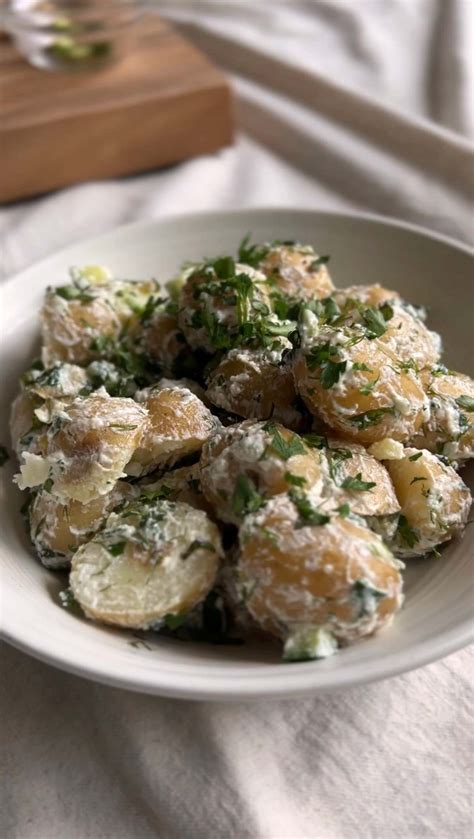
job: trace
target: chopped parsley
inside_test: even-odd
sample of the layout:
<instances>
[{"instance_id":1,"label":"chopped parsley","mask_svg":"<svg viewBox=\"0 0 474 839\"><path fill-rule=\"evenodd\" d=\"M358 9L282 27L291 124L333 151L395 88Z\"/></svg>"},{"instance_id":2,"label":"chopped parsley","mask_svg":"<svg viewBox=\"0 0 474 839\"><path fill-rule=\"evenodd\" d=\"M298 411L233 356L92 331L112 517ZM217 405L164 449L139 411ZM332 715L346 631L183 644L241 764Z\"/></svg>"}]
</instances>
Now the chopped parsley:
<instances>
[{"instance_id":1,"label":"chopped parsley","mask_svg":"<svg viewBox=\"0 0 474 839\"><path fill-rule=\"evenodd\" d=\"M181 554L181 559L185 560L189 558L196 550L206 550L215 553L215 547L211 542L203 540L193 540L186 550Z\"/></svg>"},{"instance_id":2,"label":"chopped parsley","mask_svg":"<svg viewBox=\"0 0 474 839\"><path fill-rule=\"evenodd\" d=\"M336 508L336 512L343 518L349 517L350 513L350 509L349 504L345 503Z\"/></svg>"},{"instance_id":3,"label":"chopped parsley","mask_svg":"<svg viewBox=\"0 0 474 839\"><path fill-rule=\"evenodd\" d=\"M319 449L324 449L327 445L327 440L324 436L313 433L307 433L302 435L304 441L309 447Z\"/></svg>"},{"instance_id":4,"label":"chopped parsley","mask_svg":"<svg viewBox=\"0 0 474 839\"><path fill-rule=\"evenodd\" d=\"M344 479L341 485L341 488L353 491L368 491L376 486L376 482L366 481L362 480L362 473L360 472L355 476L349 476Z\"/></svg>"},{"instance_id":5,"label":"chopped parsley","mask_svg":"<svg viewBox=\"0 0 474 839\"><path fill-rule=\"evenodd\" d=\"M469 412L474 412L474 399L468 395L462 395L455 399L456 403L459 407L468 411Z\"/></svg>"},{"instance_id":6,"label":"chopped parsley","mask_svg":"<svg viewBox=\"0 0 474 839\"><path fill-rule=\"evenodd\" d=\"M351 594L352 598L358 608L358 618L374 615L377 608L379 601L387 597L387 593L376 588L363 579L359 579L352 585Z\"/></svg>"},{"instance_id":7,"label":"chopped parsley","mask_svg":"<svg viewBox=\"0 0 474 839\"><path fill-rule=\"evenodd\" d=\"M366 330L366 335L369 340L380 337L387 331L387 321L393 317L393 311L392 307L385 303L381 308L368 307L360 310L361 317Z\"/></svg>"},{"instance_id":8,"label":"chopped parsley","mask_svg":"<svg viewBox=\"0 0 474 839\"><path fill-rule=\"evenodd\" d=\"M247 515L249 513L255 512L261 508L265 502L263 496L258 492L254 483L248 476L241 474L237 479L234 489L231 502L232 509L235 515L239 517Z\"/></svg>"},{"instance_id":9,"label":"chopped parsley","mask_svg":"<svg viewBox=\"0 0 474 839\"><path fill-rule=\"evenodd\" d=\"M424 452L420 451L415 454L411 456L409 456L408 460L412 462L417 461L421 456L422 458L423 453Z\"/></svg>"},{"instance_id":10,"label":"chopped parsley","mask_svg":"<svg viewBox=\"0 0 474 839\"><path fill-rule=\"evenodd\" d=\"M295 455L306 453L306 449L302 441L297 434L291 432L288 440L283 437L274 423L268 423L262 428L266 431L272 433L272 438L271 442L264 452L265 457L270 448L277 456L286 461Z\"/></svg>"},{"instance_id":11,"label":"chopped parsley","mask_svg":"<svg viewBox=\"0 0 474 839\"><path fill-rule=\"evenodd\" d=\"M324 265L328 263L330 259L330 255L323 255L318 257L312 261L309 267L311 271L316 271L320 269Z\"/></svg>"},{"instance_id":12,"label":"chopped parsley","mask_svg":"<svg viewBox=\"0 0 474 839\"><path fill-rule=\"evenodd\" d=\"M168 614L164 616L165 626L171 630L175 630L181 626L185 623L187 618L187 614Z\"/></svg>"},{"instance_id":13,"label":"chopped parsley","mask_svg":"<svg viewBox=\"0 0 474 839\"><path fill-rule=\"evenodd\" d=\"M386 407L369 410L354 416L351 418L351 422L357 426L359 430L363 430L381 422L386 415L394 414L395 410L394 405L390 407Z\"/></svg>"},{"instance_id":14,"label":"chopped parsley","mask_svg":"<svg viewBox=\"0 0 474 839\"><path fill-rule=\"evenodd\" d=\"M59 593L59 597L62 607L75 614L82 614L81 610L80 605L74 596L71 588L67 588Z\"/></svg>"},{"instance_id":15,"label":"chopped parsley","mask_svg":"<svg viewBox=\"0 0 474 839\"><path fill-rule=\"evenodd\" d=\"M106 547L107 549L112 556L116 557L122 555L126 546L126 541L122 541Z\"/></svg>"},{"instance_id":16,"label":"chopped parsley","mask_svg":"<svg viewBox=\"0 0 474 839\"><path fill-rule=\"evenodd\" d=\"M410 483L410 486L420 481L426 481L427 479L426 477L422 476L417 476L413 478Z\"/></svg>"},{"instance_id":17,"label":"chopped parsley","mask_svg":"<svg viewBox=\"0 0 474 839\"><path fill-rule=\"evenodd\" d=\"M340 361L340 349L336 346L332 346L329 341L319 346L311 348L310 352L306 356L308 369L312 371L320 366L320 378L321 384L324 389L329 389L335 385L346 369L347 364L346 360Z\"/></svg>"},{"instance_id":18,"label":"chopped parsley","mask_svg":"<svg viewBox=\"0 0 474 839\"><path fill-rule=\"evenodd\" d=\"M238 261L256 269L269 253L270 247L267 245L250 244L250 234L247 234L241 242L238 249Z\"/></svg>"},{"instance_id":19,"label":"chopped parsley","mask_svg":"<svg viewBox=\"0 0 474 839\"><path fill-rule=\"evenodd\" d=\"M289 472L284 472L284 478L287 483L293 486L300 487L304 486L307 480L302 476L298 476L294 475Z\"/></svg>"},{"instance_id":20,"label":"chopped parsley","mask_svg":"<svg viewBox=\"0 0 474 839\"><path fill-rule=\"evenodd\" d=\"M8 451L6 447L2 445L0 445L0 467L1 467L8 461L10 457Z\"/></svg>"},{"instance_id":21,"label":"chopped parsley","mask_svg":"<svg viewBox=\"0 0 474 839\"><path fill-rule=\"evenodd\" d=\"M54 293L58 296L68 301L75 301L86 304L94 300L96 295L90 294L90 288L82 289L74 285L66 285L66 286L55 287Z\"/></svg>"},{"instance_id":22,"label":"chopped parsley","mask_svg":"<svg viewBox=\"0 0 474 839\"><path fill-rule=\"evenodd\" d=\"M408 521L404 515L399 516L397 531L401 539L408 547L413 548L419 540L416 532L410 525Z\"/></svg>"},{"instance_id":23,"label":"chopped parsley","mask_svg":"<svg viewBox=\"0 0 474 839\"><path fill-rule=\"evenodd\" d=\"M322 526L326 524L330 521L330 516L323 513L314 508L307 496L302 492L298 490L289 490L289 496L297 510L299 515L299 520L296 525L296 529L308 526Z\"/></svg>"}]
</instances>

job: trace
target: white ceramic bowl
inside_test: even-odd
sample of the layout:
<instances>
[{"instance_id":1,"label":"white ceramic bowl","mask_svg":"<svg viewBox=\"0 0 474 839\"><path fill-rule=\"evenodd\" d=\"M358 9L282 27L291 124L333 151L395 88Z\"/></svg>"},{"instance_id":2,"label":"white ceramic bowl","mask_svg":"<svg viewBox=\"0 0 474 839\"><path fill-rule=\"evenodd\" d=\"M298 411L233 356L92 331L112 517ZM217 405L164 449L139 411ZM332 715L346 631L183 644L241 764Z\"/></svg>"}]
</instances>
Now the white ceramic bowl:
<instances>
[{"instance_id":1,"label":"white ceramic bowl","mask_svg":"<svg viewBox=\"0 0 474 839\"><path fill-rule=\"evenodd\" d=\"M133 645L132 633L108 628L74 616L59 606L58 593L65 583L43 568L32 554L20 520L21 494L10 484L15 465L10 461L1 471L0 549L2 590L2 621L5 638L19 648L56 666L99 681L139 691L179 697L227 699L303 695L385 678L433 661L466 645L472 638L474 528L468 527L464 538L449 545L438 559L410 561L406 574L406 604L392 627L379 635L343 650L332 658L318 662L281 664L272 645L232 647L211 646L167 640L157 637L147 646ZM45 285L62 283L70 265L107 264L117 276L136 278L152 275L167 280L184 260L234 251L239 241L250 231L256 241L291 238L313 243L321 253L331 253L331 269L336 285L380 282L403 293L410 301L430 306L429 324L444 335L446 364L472 374L472 313L474 309L474 285L472 281L472 252L464 246L415 227L368 216L284 210L253 210L202 214L130 226L70 248L30 268L10 280L3 289L3 335L0 367L3 377L0 442L8 442L8 412L20 375L34 355L38 340L38 314ZM468 466L462 476L473 484L474 470Z\"/></svg>"}]
</instances>

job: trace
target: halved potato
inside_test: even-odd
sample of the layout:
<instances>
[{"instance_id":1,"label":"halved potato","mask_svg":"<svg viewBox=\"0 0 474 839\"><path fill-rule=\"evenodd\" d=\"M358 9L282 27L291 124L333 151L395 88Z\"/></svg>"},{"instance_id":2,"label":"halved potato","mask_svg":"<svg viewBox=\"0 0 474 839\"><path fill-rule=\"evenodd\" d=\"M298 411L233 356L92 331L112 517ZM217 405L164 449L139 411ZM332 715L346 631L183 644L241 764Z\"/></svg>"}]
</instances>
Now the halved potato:
<instances>
[{"instance_id":1,"label":"halved potato","mask_svg":"<svg viewBox=\"0 0 474 839\"><path fill-rule=\"evenodd\" d=\"M127 469L128 474L136 476L146 474L158 468L168 468L185 457L198 452L221 424L198 397L187 388L183 387L158 388L151 390L143 404L148 414L149 420L139 446L134 452Z\"/></svg>"},{"instance_id":2,"label":"halved potato","mask_svg":"<svg viewBox=\"0 0 474 839\"><path fill-rule=\"evenodd\" d=\"M246 418L267 419L272 418L293 429L297 430L302 427L304 420L302 412L297 406L297 396L291 366L285 362L283 353L291 351L291 343L285 339L280 339L268 348L260 349L234 349L228 352L209 376L207 395L213 404L225 410Z\"/></svg>"},{"instance_id":3,"label":"halved potato","mask_svg":"<svg viewBox=\"0 0 474 839\"><path fill-rule=\"evenodd\" d=\"M366 338L364 332L355 328L322 326L311 340L299 350L294 365L295 386L311 412L345 437L361 443L370 443L390 437L398 441L408 440L420 429L427 412L428 402L415 370L403 368L387 346L379 340Z\"/></svg>"},{"instance_id":4,"label":"halved potato","mask_svg":"<svg viewBox=\"0 0 474 839\"><path fill-rule=\"evenodd\" d=\"M346 643L371 634L389 624L402 603L402 580L397 562L379 537L370 530L347 518L322 514L305 495L279 495L270 500L264 509L246 517L240 531L241 552L239 562L240 584L247 608L258 624L287 642L287 657L292 658L306 636L310 648L317 642L315 650L300 651L300 657L317 657L335 650L330 638Z\"/></svg>"},{"instance_id":5,"label":"halved potato","mask_svg":"<svg viewBox=\"0 0 474 839\"><path fill-rule=\"evenodd\" d=\"M74 596L90 619L125 627L146 629L160 624L167 615L180 615L186 613L203 600L214 584L222 552L218 528L204 513L185 504L142 497L123 506L120 512L111 514L104 529L88 543L79 548L72 558L70 585Z\"/></svg>"},{"instance_id":6,"label":"halved potato","mask_svg":"<svg viewBox=\"0 0 474 839\"><path fill-rule=\"evenodd\" d=\"M85 504L74 500L70 500L63 504L55 495L43 490L36 494L29 510L30 533L33 544L42 563L48 568L56 569L69 567L71 558L79 546L90 540L101 527L110 512L127 499L138 493L130 484L119 480L112 491Z\"/></svg>"},{"instance_id":7,"label":"halved potato","mask_svg":"<svg viewBox=\"0 0 474 839\"><path fill-rule=\"evenodd\" d=\"M238 524L249 511L262 505L267 498L286 491L293 486L302 486L315 490L322 489L323 477L320 452L309 445L297 434L272 421L266 422L245 421L221 430L203 447L200 463L202 490L218 516L224 521Z\"/></svg>"},{"instance_id":8,"label":"halved potato","mask_svg":"<svg viewBox=\"0 0 474 839\"><path fill-rule=\"evenodd\" d=\"M336 438L329 438L327 447L322 449L322 455L326 466L328 486L324 493L335 498L339 504L347 504L351 512L363 516L389 516L399 512L400 506L389 475L386 468L361 445Z\"/></svg>"},{"instance_id":9,"label":"halved potato","mask_svg":"<svg viewBox=\"0 0 474 839\"><path fill-rule=\"evenodd\" d=\"M119 339L125 331L131 337L139 328L141 315L149 299L158 289L155 281L132 282L113 280L105 273L91 272L88 268L74 272L72 283L64 286L48 288L42 311L42 358L46 368L59 361L83 364L104 356L107 340Z\"/></svg>"},{"instance_id":10,"label":"halved potato","mask_svg":"<svg viewBox=\"0 0 474 839\"><path fill-rule=\"evenodd\" d=\"M48 433L47 455L43 457L33 455L25 456L18 481L21 489L37 486L48 481L51 485L48 489L64 503L71 499L86 503L111 491L116 481L125 475L124 469L139 444L147 422L147 411L130 399L103 395L92 395L83 399L78 399L67 406L54 417Z\"/></svg>"},{"instance_id":11,"label":"halved potato","mask_svg":"<svg viewBox=\"0 0 474 839\"><path fill-rule=\"evenodd\" d=\"M407 448L403 459L387 461L386 466L392 480L401 508L401 514L393 550L403 556L417 556L425 553L462 532L467 521L471 502L469 489L452 467L441 462L439 458L426 450Z\"/></svg>"}]
</instances>

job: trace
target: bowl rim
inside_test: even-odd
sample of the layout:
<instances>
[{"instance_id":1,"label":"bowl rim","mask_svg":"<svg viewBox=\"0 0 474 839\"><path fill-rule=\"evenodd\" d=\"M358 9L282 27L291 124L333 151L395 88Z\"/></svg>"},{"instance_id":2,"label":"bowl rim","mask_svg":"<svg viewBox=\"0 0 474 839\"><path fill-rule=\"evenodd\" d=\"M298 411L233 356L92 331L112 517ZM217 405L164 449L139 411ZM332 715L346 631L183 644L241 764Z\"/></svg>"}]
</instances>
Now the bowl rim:
<instances>
[{"instance_id":1,"label":"bowl rim","mask_svg":"<svg viewBox=\"0 0 474 839\"><path fill-rule=\"evenodd\" d=\"M346 668L339 668L336 681L332 670L314 669L314 662L292 664L292 679L282 678L282 669L271 666L266 674L264 664L251 674L234 677L230 671L200 674L198 666L191 677L184 666L174 671L172 667L148 669L128 663L126 676L118 674L115 661L102 660L99 665L76 650L76 661L70 661L60 639L50 637L47 650L41 642L41 634L22 622L15 622L15 613L6 602L2 609L0 636L8 643L42 661L72 674L111 686L143 693L193 700L234 700L268 698L287 698L337 690L385 679L416 669L451 654L474 642L474 619L466 620L444 631L441 635L418 642L416 646L387 654L384 658L368 661L353 662ZM170 214L162 218L140 221L116 227L90 238L73 242L22 269L1 283L2 292L10 293L13 286L32 270L39 271L54 259L66 259L69 252L76 247L93 248L118 235L151 230L179 222L184 224L202 220L243 217L251 223L252 216L276 217L293 213L297 216L351 221L360 220L384 227L401 229L452 247L472 257L474 248L449 236L432 231L425 227L382 215L355 211L339 211L304 208L260 206L230 210Z\"/></svg>"}]
</instances>

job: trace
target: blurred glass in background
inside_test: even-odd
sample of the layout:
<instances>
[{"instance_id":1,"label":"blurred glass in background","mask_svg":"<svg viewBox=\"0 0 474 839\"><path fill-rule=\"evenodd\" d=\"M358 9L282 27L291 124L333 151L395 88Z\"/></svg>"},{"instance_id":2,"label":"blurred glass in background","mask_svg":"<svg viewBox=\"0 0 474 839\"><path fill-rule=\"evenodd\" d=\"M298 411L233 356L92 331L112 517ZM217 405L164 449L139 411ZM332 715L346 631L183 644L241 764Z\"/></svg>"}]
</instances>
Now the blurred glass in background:
<instances>
[{"instance_id":1,"label":"blurred glass in background","mask_svg":"<svg viewBox=\"0 0 474 839\"><path fill-rule=\"evenodd\" d=\"M137 29L136 24L144 8L134 0L10 0L3 8L3 21L5 29L11 36L19 52L34 66L45 69L75 72L102 67L121 58L132 48Z\"/></svg>"}]
</instances>

